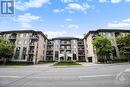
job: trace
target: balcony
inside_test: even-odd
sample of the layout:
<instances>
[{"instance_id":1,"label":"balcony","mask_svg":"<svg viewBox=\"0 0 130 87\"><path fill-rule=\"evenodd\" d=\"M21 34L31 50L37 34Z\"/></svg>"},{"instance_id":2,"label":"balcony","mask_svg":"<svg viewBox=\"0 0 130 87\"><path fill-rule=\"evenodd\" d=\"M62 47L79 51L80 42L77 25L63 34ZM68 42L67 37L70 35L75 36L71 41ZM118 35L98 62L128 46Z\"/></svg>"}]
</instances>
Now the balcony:
<instances>
[{"instance_id":1,"label":"balcony","mask_svg":"<svg viewBox=\"0 0 130 87\"><path fill-rule=\"evenodd\" d=\"M8 39L12 40L16 40L16 36L12 35L8 37L10 38Z\"/></svg>"},{"instance_id":2,"label":"balcony","mask_svg":"<svg viewBox=\"0 0 130 87\"><path fill-rule=\"evenodd\" d=\"M53 53L47 53L46 55L51 56L49 55L53 55Z\"/></svg>"},{"instance_id":3,"label":"balcony","mask_svg":"<svg viewBox=\"0 0 130 87\"><path fill-rule=\"evenodd\" d=\"M29 43L29 46L35 46L35 43Z\"/></svg>"},{"instance_id":4,"label":"balcony","mask_svg":"<svg viewBox=\"0 0 130 87\"><path fill-rule=\"evenodd\" d=\"M71 50L71 48L66 49L64 48L60 48L60 50Z\"/></svg>"},{"instance_id":5,"label":"balcony","mask_svg":"<svg viewBox=\"0 0 130 87\"><path fill-rule=\"evenodd\" d=\"M78 55L85 55L85 52L83 51L78 51Z\"/></svg>"},{"instance_id":6,"label":"balcony","mask_svg":"<svg viewBox=\"0 0 130 87\"><path fill-rule=\"evenodd\" d=\"M65 45L69 45L70 46L72 44L68 43L60 43L60 45L64 46Z\"/></svg>"},{"instance_id":7,"label":"balcony","mask_svg":"<svg viewBox=\"0 0 130 87\"><path fill-rule=\"evenodd\" d=\"M26 55L26 51L24 50L22 53L22 55Z\"/></svg>"},{"instance_id":8,"label":"balcony","mask_svg":"<svg viewBox=\"0 0 130 87\"><path fill-rule=\"evenodd\" d=\"M53 59L53 55L47 55L47 57L52 57Z\"/></svg>"},{"instance_id":9,"label":"balcony","mask_svg":"<svg viewBox=\"0 0 130 87\"><path fill-rule=\"evenodd\" d=\"M53 45L55 43L51 42L46 43L49 45Z\"/></svg>"},{"instance_id":10,"label":"balcony","mask_svg":"<svg viewBox=\"0 0 130 87\"><path fill-rule=\"evenodd\" d=\"M53 56L53 54L45 54L48 56Z\"/></svg>"},{"instance_id":11,"label":"balcony","mask_svg":"<svg viewBox=\"0 0 130 87\"><path fill-rule=\"evenodd\" d=\"M78 50L84 50L84 48L78 48Z\"/></svg>"},{"instance_id":12,"label":"balcony","mask_svg":"<svg viewBox=\"0 0 130 87\"><path fill-rule=\"evenodd\" d=\"M47 48L47 50L53 50L53 48Z\"/></svg>"},{"instance_id":13,"label":"balcony","mask_svg":"<svg viewBox=\"0 0 130 87\"><path fill-rule=\"evenodd\" d=\"M78 45L84 45L84 44L81 40L80 42L79 40Z\"/></svg>"},{"instance_id":14,"label":"balcony","mask_svg":"<svg viewBox=\"0 0 130 87\"><path fill-rule=\"evenodd\" d=\"M29 38L33 40L38 40L38 36L37 35L33 35Z\"/></svg>"},{"instance_id":15,"label":"balcony","mask_svg":"<svg viewBox=\"0 0 130 87\"><path fill-rule=\"evenodd\" d=\"M83 54L78 54L78 56L85 56L84 52Z\"/></svg>"},{"instance_id":16,"label":"balcony","mask_svg":"<svg viewBox=\"0 0 130 87\"><path fill-rule=\"evenodd\" d=\"M31 50L27 53L30 54L34 54L34 50Z\"/></svg>"},{"instance_id":17,"label":"balcony","mask_svg":"<svg viewBox=\"0 0 130 87\"><path fill-rule=\"evenodd\" d=\"M60 44L63 45L71 45L71 42L69 41L61 41Z\"/></svg>"},{"instance_id":18,"label":"balcony","mask_svg":"<svg viewBox=\"0 0 130 87\"><path fill-rule=\"evenodd\" d=\"M48 50L50 51L47 51L46 55L53 55L53 50Z\"/></svg>"},{"instance_id":19,"label":"balcony","mask_svg":"<svg viewBox=\"0 0 130 87\"><path fill-rule=\"evenodd\" d=\"M80 57L85 57L85 55L77 55Z\"/></svg>"}]
</instances>

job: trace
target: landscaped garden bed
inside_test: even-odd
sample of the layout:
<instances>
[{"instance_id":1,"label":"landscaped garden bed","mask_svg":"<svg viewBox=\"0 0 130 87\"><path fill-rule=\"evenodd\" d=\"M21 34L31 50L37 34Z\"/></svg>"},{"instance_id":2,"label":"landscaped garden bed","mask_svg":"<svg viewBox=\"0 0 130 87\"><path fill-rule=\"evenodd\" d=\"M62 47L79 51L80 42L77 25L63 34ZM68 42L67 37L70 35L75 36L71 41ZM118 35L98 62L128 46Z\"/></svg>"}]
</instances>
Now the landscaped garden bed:
<instances>
[{"instance_id":1,"label":"landscaped garden bed","mask_svg":"<svg viewBox=\"0 0 130 87\"><path fill-rule=\"evenodd\" d=\"M71 66L80 65L82 65L78 63L73 61L59 61L61 62L57 62L53 65L56 66Z\"/></svg>"}]
</instances>

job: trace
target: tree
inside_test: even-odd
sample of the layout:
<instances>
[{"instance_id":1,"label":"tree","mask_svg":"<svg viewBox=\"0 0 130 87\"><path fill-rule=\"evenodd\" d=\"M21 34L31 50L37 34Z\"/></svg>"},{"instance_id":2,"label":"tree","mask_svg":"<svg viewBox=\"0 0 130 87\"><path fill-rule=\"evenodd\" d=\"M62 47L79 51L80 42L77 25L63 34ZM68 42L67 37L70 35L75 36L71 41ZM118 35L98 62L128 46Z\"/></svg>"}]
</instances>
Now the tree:
<instances>
[{"instance_id":1,"label":"tree","mask_svg":"<svg viewBox=\"0 0 130 87\"><path fill-rule=\"evenodd\" d=\"M111 41L105 36L98 36L93 40L93 44L96 50L96 53L99 58L100 56L100 61L101 59L103 63L104 61L107 62L107 59L111 58L110 57L110 53L112 53L112 48ZM98 58L98 60L99 60L99 59Z\"/></svg>"},{"instance_id":2,"label":"tree","mask_svg":"<svg viewBox=\"0 0 130 87\"><path fill-rule=\"evenodd\" d=\"M3 60L4 65L8 59L9 60L13 55L14 50L15 46L15 45L11 43L11 42L0 37L0 56Z\"/></svg>"},{"instance_id":3,"label":"tree","mask_svg":"<svg viewBox=\"0 0 130 87\"><path fill-rule=\"evenodd\" d=\"M118 36L116 39L118 46L120 54L125 55L126 56L127 54L128 60L129 62L130 58L130 34L128 34L124 36Z\"/></svg>"}]
</instances>

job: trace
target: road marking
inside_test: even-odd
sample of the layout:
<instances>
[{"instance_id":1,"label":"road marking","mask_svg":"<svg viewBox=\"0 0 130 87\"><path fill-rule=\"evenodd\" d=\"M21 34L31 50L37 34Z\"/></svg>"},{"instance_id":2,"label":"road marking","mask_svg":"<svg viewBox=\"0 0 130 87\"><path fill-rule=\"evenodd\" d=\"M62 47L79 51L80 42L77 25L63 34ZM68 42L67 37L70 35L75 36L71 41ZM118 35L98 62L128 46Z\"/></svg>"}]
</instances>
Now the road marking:
<instances>
[{"instance_id":1,"label":"road marking","mask_svg":"<svg viewBox=\"0 0 130 87\"><path fill-rule=\"evenodd\" d=\"M23 78L20 76L0 76L0 78Z\"/></svg>"},{"instance_id":2,"label":"road marking","mask_svg":"<svg viewBox=\"0 0 130 87\"><path fill-rule=\"evenodd\" d=\"M79 76L79 78L88 78L101 77L109 77L113 75L110 74L107 74L103 75L96 75L84 76Z\"/></svg>"},{"instance_id":3,"label":"road marking","mask_svg":"<svg viewBox=\"0 0 130 87\"><path fill-rule=\"evenodd\" d=\"M90 75L90 76L78 76L78 78L110 77L110 76L113 76L111 74L104 74L104 75ZM0 76L0 78L24 78L22 76ZM36 79L40 79L40 78L52 78L52 77L27 77L27 78L36 78ZM62 77L62 78L73 78L73 77ZM56 76L55 78L57 78ZM75 78L77 78L76 76ZM54 78L54 77L53 77Z\"/></svg>"}]
</instances>

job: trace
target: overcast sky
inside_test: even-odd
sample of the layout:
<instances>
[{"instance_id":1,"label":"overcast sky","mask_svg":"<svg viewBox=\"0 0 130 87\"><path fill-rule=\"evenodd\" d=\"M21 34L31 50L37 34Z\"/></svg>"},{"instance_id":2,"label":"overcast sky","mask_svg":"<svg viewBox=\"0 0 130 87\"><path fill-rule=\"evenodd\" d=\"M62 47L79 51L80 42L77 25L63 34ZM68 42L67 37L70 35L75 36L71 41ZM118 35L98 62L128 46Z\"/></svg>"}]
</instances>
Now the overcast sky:
<instances>
[{"instance_id":1,"label":"overcast sky","mask_svg":"<svg viewBox=\"0 0 130 87\"><path fill-rule=\"evenodd\" d=\"M83 34L89 31L90 30L95 30L101 28L121 28L130 29L130 0L15 0L15 15L6 17L0 16L0 29L1 31L8 30L28 30L26 29L33 30L39 30L48 35L49 38L63 36L68 36L83 37Z\"/></svg>"}]
</instances>

